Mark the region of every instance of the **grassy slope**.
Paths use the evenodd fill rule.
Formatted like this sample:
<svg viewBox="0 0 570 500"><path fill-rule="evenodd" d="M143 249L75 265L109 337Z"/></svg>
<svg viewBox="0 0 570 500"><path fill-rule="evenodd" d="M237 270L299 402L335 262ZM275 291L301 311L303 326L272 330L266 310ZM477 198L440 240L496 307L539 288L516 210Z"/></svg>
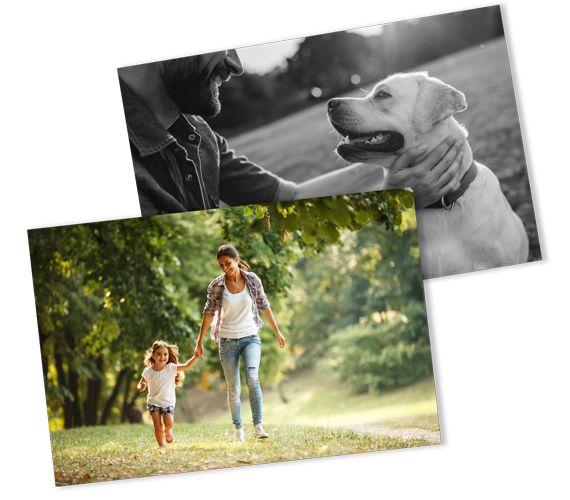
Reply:
<svg viewBox="0 0 570 500"><path fill-rule="evenodd" d="M470 108L456 117L469 129L469 141L475 152L475 159L487 165L499 178L503 191L513 208L522 219L530 239L530 260L540 260L541 256L535 219L509 62L504 39L498 39L479 47L474 47L422 65L411 70L425 70L465 93ZM282 177L299 182L344 166L346 162L337 158L334 152L339 137L329 124L326 115L326 103L322 103L250 132L232 138L230 144L238 152ZM353 96L363 96L363 92L357 91Z"/></svg>
<svg viewBox="0 0 570 500"><path fill-rule="evenodd" d="M433 378L426 379L407 387L384 391L380 394L352 394L346 384L339 384L316 373L306 372L282 384L282 392L288 403L283 402L278 391L263 390L263 420L269 425L282 423L314 425L354 426L382 422L389 419L396 420L418 414L437 414L435 392ZM242 398L242 418L246 426L251 422L251 412L247 398ZM225 411L214 420L215 423L230 423L229 411Z"/></svg>

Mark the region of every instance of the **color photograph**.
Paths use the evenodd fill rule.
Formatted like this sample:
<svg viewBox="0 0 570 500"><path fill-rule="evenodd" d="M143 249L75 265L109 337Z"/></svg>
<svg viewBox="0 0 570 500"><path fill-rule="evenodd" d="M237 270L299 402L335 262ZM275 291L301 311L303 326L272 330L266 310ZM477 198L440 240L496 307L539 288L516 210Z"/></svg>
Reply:
<svg viewBox="0 0 570 500"><path fill-rule="evenodd" d="M267 463L440 444L440 439L430 343L412 191L404 189L375 192L30 230L29 240L55 480L57 486Z"/></svg>

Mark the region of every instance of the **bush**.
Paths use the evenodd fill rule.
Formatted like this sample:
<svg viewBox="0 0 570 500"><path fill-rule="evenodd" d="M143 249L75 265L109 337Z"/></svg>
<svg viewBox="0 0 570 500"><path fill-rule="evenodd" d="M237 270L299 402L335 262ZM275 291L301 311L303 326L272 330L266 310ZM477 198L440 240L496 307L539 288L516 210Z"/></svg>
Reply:
<svg viewBox="0 0 570 500"><path fill-rule="evenodd" d="M384 388L391 388L408 385L433 372L426 314L422 304L413 302L400 313L393 312L383 315L379 322L368 318L359 325L352 325L332 334L327 341L327 354L321 363L321 367L334 372L340 381L348 381L355 392L378 392ZM377 321L380 314L373 315Z"/></svg>

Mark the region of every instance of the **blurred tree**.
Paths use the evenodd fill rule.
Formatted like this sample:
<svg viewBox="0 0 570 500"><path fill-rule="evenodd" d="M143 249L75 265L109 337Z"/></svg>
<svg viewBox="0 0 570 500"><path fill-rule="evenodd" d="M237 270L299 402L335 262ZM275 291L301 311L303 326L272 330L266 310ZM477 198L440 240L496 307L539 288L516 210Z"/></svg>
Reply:
<svg viewBox="0 0 570 500"><path fill-rule="evenodd" d="M272 121L326 99L348 92L373 81L382 79L395 72L407 71L426 62L486 41L504 34L499 5L387 24L383 25L383 34L375 36L364 37L355 33L342 31L307 37L302 41L296 53L287 59L285 68L278 68L264 75L245 73L237 78L233 78L225 85L221 94L222 112L215 118L208 120L212 127L222 135L231 136ZM353 75L359 76L353 81Z"/></svg>
<svg viewBox="0 0 570 500"><path fill-rule="evenodd" d="M393 314L387 314L379 320L367 320L332 333L326 342L327 352L320 364L338 380L348 382L355 392L378 392L382 389L408 385L433 372L425 305L412 300L403 310Z"/></svg>
<svg viewBox="0 0 570 500"><path fill-rule="evenodd" d="M126 375L140 365L143 351L157 338L167 335L170 342L183 342L196 332L196 323L172 298L164 276L163 266L170 256L163 250L164 228L158 219L146 218L30 230L29 241L44 374L49 407L58 415L61 406L65 427L105 423ZM106 404L100 402L104 389L108 389Z"/></svg>
<svg viewBox="0 0 570 500"><path fill-rule="evenodd" d="M379 321L385 313L401 311L413 303L425 309L425 303L414 212L409 210L403 213L402 236L381 226L369 223L359 232L342 231L341 238L342 245L331 247L322 253L322 258L310 256L298 262L296 267L298 274L293 284L291 297L295 320L291 324L291 332L295 345L294 349L299 355L295 360L296 366L314 366L317 360L327 356L330 346L326 340L336 331L368 321ZM423 342L427 343L427 324Z"/></svg>
<svg viewBox="0 0 570 500"><path fill-rule="evenodd" d="M327 98L345 90L351 86L350 77L358 72L361 62L371 57L371 49L366 38L353 33L341 31L317 36L307 37L300 45L296 54L287 61L288 65L286 73L287 79L298 88L310 90L314 87L320 88L322 98Z"/></svg>

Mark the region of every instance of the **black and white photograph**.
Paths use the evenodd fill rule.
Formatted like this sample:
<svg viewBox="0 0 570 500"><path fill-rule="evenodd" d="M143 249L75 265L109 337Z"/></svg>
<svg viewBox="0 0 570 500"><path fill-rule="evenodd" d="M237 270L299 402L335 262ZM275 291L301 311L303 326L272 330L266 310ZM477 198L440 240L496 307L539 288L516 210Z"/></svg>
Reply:
<svg viewBox="0 0 570 500"><path fill-rule="evenodd" d="M254 46L118 68L118 74L142 216L262 202L278 201L394 187L413 187L416 198L422 253L423 276L427 279L541 260L541 253L500 7L494 6Z"/></svg>

